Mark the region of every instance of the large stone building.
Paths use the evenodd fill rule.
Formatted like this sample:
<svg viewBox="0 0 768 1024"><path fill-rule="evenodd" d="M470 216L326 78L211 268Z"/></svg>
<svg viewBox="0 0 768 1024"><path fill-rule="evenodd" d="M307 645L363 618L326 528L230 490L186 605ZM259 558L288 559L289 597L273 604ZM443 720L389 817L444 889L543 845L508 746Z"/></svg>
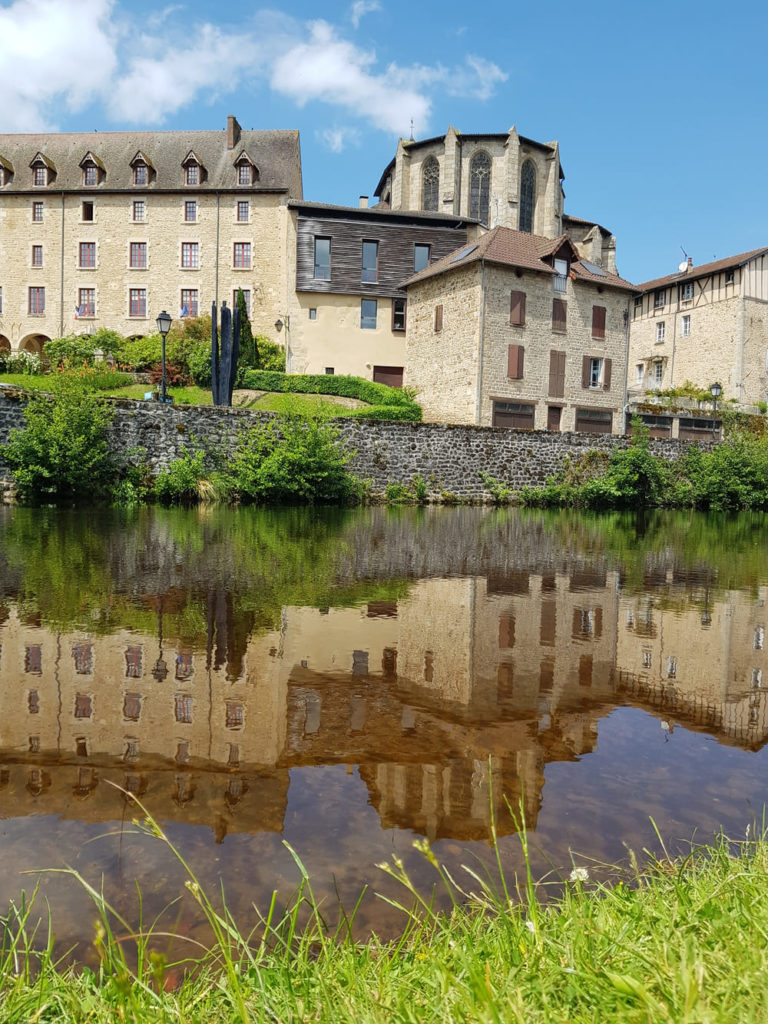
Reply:
<svg viewBox="0 0 768 1024"><path fill-rule="evenodd" d="M209 310L213 301L232 303L236 289L243 288L256 332L273 333L272 325L287 305L287 263L292 258L286 201L303 196L299 139L296 131L246 131L230 116L226 131L89 133L0 135L0 347L40 352L48 339L105 325L127 336L151 334L157 314L165 307L174 318Z"/></svg>
<svg viewBox="0 0 768 1024"><path fill-rule="evenodd" d="M406 282L409 305L405 384L416 388L426 418L453 423L606 433L623 431L629 308L634 286L614 273L583 259L567 236L551 239L498 226L464 248L429 266Z"/></svg>

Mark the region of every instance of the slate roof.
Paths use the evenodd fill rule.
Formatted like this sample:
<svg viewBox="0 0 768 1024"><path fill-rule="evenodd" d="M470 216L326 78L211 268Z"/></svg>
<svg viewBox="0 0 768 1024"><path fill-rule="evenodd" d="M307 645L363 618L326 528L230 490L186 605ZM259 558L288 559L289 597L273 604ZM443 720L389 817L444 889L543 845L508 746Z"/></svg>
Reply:
<svg viewBox="0 0 768 1024"><path fill-rule="evenodd" d="M288 203L289 207L296 209L301 213L320 214L324 213L346 219L380 219L397 223L412 223L422 221L454 227L469 224L473 225L481 223L474 219L452 214L430 211L392 210L388 205L380 203L370 207L348 206L300 200L293 200Z"/></svg>
<svg viewBox="0 0 768 1024"><path fill-rule="evenodd" d="M606 271L596 274L585 266L567 235L552 239L503 227L496 227L482 236L475 243L469 243L409 278L401 287L407 287L432 277L458 269L480 261L554 275L554 267L545 260L553 256L565 245L571 250L570 268L572 276L576 279L635 292L635 286L615 274ZM462 258L458 258L462 253L467 253Z"/></svg>
<svg viewBox="0 0 768 1024"><path fill-rule="evenodd" d="M127 189L144 192L175 191L185 187L182 164L191 150L197 155L206 171L198 189L244 189L236 183L235 161L245 152L259 170L259 180L247 187L249 191L288 192L293 182L301 182L299 133L294 130L241 130L239 142L232 150L227 149L227 130L205 131L105 132L46 134L0 134L0 165L14 170L12 180L0 189L0 196L7 193L59 191L84 191L81 161L89 151L105 170L100 184L86 189L95 192ZM38 153L55 171L55 178L51 185L33 188L30 164ZM145 154L154 172L147 185L134 186L131 164L138 151Z"/></svg>
<svg viewBox="0 0 768 1024"><path fill-rule="evenodd" d="M753 258L768 253L768 247L763 247L751 251L698 266L693 266L684 271L651 280L637 286L637 290L645 292L670 285L677 282L693 280L720 272L725 270L734 269L747 263Z"/></svg>

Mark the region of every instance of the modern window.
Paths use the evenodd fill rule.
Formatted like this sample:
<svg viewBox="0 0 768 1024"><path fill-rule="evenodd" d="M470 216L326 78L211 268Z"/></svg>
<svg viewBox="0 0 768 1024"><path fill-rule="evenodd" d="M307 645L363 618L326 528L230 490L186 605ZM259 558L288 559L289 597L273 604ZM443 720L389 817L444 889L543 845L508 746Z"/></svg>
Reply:
<svg viewBox="0 0 768 1024"><path fill-rule="evenodd" d="M98 173L96 165L88 163L83 167L83 185L89 187L96 186L98 182Z"/></svg>
<svg viewBox="0 0 768 1024"><path fill-rule="evenodd" d="M96 267L96 242L81 242L79 245L79 268L91 269Z"/></svg>
<svg viewBox="0 0 768 1024"><path fill-rule="evenodd" d="M439 165L437 160L434 156L430 156L423 164L422 177L422 208L426 211L430 211L437 212L439 207Z"/></svg>
<svg viewBox="0 0 768 1024"><path fill-rule="evenodd" d="M45 311L45 287L30 287L28 295L28 309L29 315L44 315Z"/></svg>
<svg viewBox="0 0 768 1024"><path fill-rule="evenodd" d="M80 288L78 291L78 304L77 315L79 318L88 317L94 317L96 314L96 292L95 288Z"/></svg>
<svg viewBox="0 0 768 1024"><path fill-rule="evenodd" d="M406 300L401 298L399 299L395 298L392 302L392 331L406 331Z"/></svg>
<svg viewBox="0 0 768 1024"><path fill-rule="evenodd" d="M144 222L146 219L146 204L144 200L135 200L133 203L133 222Z"/></svg>
<svg viewBox="0 0 768 1024"><path fill-rule="evenodd" d="M131 242L129 252L130 260L129 267L136 269L145 269L147 266L147 243L143 242Z"/></svg>
<svg viewBox="0 0 768 1024"><path fill-rule="evenodd" d="M237 221L241 223L247 223L249 220L249 201L237 201Z"/></svg>
<svg viewBox="0 0 768 1024"><path fill-rule="evenodd" d="M367 299L363 298L361 301L361 321L360 325L362 329L376 329L377 323L377 299Z"/></svg>
<svg viewBox="0 0 768 1024"><path fill-rule="evenodd" d="M567 291L567 280L569 265L567 260L555 259L554 264L556 275L554 279L554 291L564 293Z"/></svg>
<svg viewBox="0 0 768 1024"><path fill-rule="evenodd" d="M181 266L185 269L199 269L199 242L183 242L181 249Z"/></svg>
<svg viewBox="0 0 768 1024"><path fill-rule="evenodd" d="M633 319L637 319L638 317L642 315L643 309L643 296L637 296L634 300L633 315Z"/></svg>
<svg viewBox="0 0 768 1024"><path fill-rule="evenodd" d="M439 304L435 306L434 313L434 332L437 333L441 332L443 327L443 304Z"/></svg>
<svg viewBox="0 0 768 1024"><path fill-rule="evenodd" d="M200 182L200 166L196 163L189 163L185 169L185 182L187 186L197 186Z"/></svg>
<svg viewBox="0 0 768 1024"><path fill-rule="evenodd" d="M664 342L665 338L665 322L658 322L656 325L656 343L660 343Z"/></svg>
<svg viewBox="0 0 768 1024"><path fill-rule="evenodd" d="M251 313L251 289L235 289L233 292L232 308L235 309L237 302L237 298L238 292L242 292L247 313L250 319Z"/></svg>
<svg viewBox="0 0 768 1024"><path fill-rule="evenodd" d="M238 185L247 186L252 184L252 169L250 164L244 161L237 166L237 179Z"/></svg>
<svg viewBox="0 0 768 1024"><path fill-rule="evenodd" d="M606 307L596 305L592 307L592 337L596 339L605 339L606 315Z"/></svg>
<svg viewBox="0 0 768 1024"><path fill-rule="evenodd" d="M147 313L146 296L146 289L129 289L129 316L134 317L146 317Z"/></svg>
<svg viewBox="0 0 768 1024"><path fill-rule="evenodd" d="M197 222L197 202L193 200L191 201L185 201L184 206L184 218L185 222Z"/></svg>
<svg viewBox="0 0 768 1024"><path fill-rule="evenodd" d="M473 156L470 165L470 217L487 224L489 217L491 170L491 159L487 153L480 151Z"/></svg>
<svg viewBox="0 0 768 1024"><path fill-rule="evenodd" d="M45 186L48 182L48 169L43 163L36 163L33 168L33 186Z"/></svg>
<svg viewBox="0 0 768 1024"><path fill-rule="evenodd" d="M735 277L735 271L731 270L725 273L725 285L733 284Z"/></svg>
<svg viewBox="0 0 768 1024"><path fill-rule="evenodd" d="M199 316L198 310L199 306L198 301L198 289L181 289L181 318Z"/></svg>
<svg viewBox="0 0 768 1024"><path fill-rule="evenodd" d="M131 678L140 678L142 674L143 656L143 649L137 646L127 647L125 654L126 666L126 677Z"/></svg>
<svg viewBox="0 0 768 1024"><path fill-rule="evenodd" d="M362 257L361 280L364 283L376 283L378 276L378 242L374 241L362 241Z"/></svg>
<svg viewBox="0 0 768 1024"><path fill-rule="evenodd" d="M526 292L512 290L510 298L510 325L515 326L524 326L526 319Z"/></svg>
<svg viewBox="0 0 768 1024"><path fill-rule="evenodd" d="M430 262L431 248L430 244L417 244L414 245L414 273L417 273L429 266Z"/></svg>
<svg viewBox="0 0 768 1024"><path fill-rule="evenodd" d="M91 201L83 201L81 208L81 218L83 222L94 222L94 203Z"/></svg>
<svg viewBox="0 0 768 1024"><path fill-rule="evenodd" d="M686 337L690 336L691 332L691 315L685 315L682 317L681 330L681 336Z"/></svg>
<svg viewBox="0 0 768 1024"><path fill-rule="evenodd" d="M666 302L666 289L657 289L654 294L654 308L657 309L663 308Z"/></svg>
<svg viewBox="0 0 768 1024"><path fill-rule="evenodd" d="M192 724L192 696L177 694L174 699L175 711L175 718L177 723Z"/></svg>
<svg viewBox="0 0 768 1024"><path fill-rule="evenodd" d="M33 222L43 222L44 203L41 201L36 201L32 203L32 218Z"/></svg>
<svg viewBox="0 0 768 1024"><path fill-rule="evenodd" d="M689 301L693 299L693 295L694 289L693 282L686 282L682 284L681 291L681 299L684 301Z"/></svg>
<svg viewBox="0 0 768 1024"><path fill-rule="evenodd" d="M314 278L321 280L331 280L331 238L317 237L314 240Z"/></svg>
<svg viewBox="0 0 768 1024"><path fill-rule="evenodd" d="M242 242L240 243L234 243L234 251L233 264L236 269L251 269L251 242Z"/></svg>
<svg viewBox="0 0 768 1024"><path fill-rule="evenodd" d="M532 161L526 160L521 169L520 200L519 230L530 234L533 230L536 189L536 170Z"/></svg>
<svg viewBox="0 0 768 1024"><path fill-rule="evenodd" d="M564 299L553 298L552 317L552 331L559 333L566 333L567 329L567 303Z"/></svg>
<svg viewBox="0 0 768 1024"><path fill-rule="evenodd" d="M146 164L142 163L137 163L134 167L134 185L141 186L147 185L148 181L148 168Z"/></svg>
<svg viewBox="0 0 768 1024"><path fill-rule="evenodd" d="M43 267L43 245L32 245L32 267Z"/></svg>
<svg viewBox="0 0 768 1024"><path fill-rule="evenodd" d="M310 308L309 311L309 320L313 321L318 319L317 318L317 308Z"/></svg>

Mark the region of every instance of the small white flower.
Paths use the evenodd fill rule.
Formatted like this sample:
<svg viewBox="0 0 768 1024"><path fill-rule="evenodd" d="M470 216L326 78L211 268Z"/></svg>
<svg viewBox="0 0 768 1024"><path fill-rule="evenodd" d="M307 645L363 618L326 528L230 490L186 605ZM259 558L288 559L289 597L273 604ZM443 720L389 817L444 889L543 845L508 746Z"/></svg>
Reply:
<svg viewBox="0 0 768 1024"><path fill-rule="evenodd" d="M581 882L589 880L589 874L588 869L581 867L575 867L571 872L569 878L570 882Z"/></svg>
<svg viewBox="0 0 768 1024"><path fill-rule="evenodd" d="M532 920L526 920L525 925L528 930L535 935L536 930L536 926Z"/></svg>

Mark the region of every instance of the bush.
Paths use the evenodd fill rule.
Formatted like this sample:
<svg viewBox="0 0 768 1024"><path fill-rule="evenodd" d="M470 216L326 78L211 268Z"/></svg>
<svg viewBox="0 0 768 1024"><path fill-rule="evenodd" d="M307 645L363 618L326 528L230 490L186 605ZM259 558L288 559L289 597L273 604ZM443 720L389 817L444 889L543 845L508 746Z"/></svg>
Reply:
<svg viewBox="0 0 768 1024"><path fill-rule="evenodd" d="M66 365L72 366L95 365L95 353L100 349L106 355L113 355L116 359L126 339L115 331L106 328L102 328L91 334L71 335L46 342L44 354L53 369Z"/></svg>
<svg viewBox="0 0 768 1024"><path fill-rule="evenodd" d="M399 389L353 376L337 375L310 375L284 374L262 370L248 370L243 375L243 387L266 391L334 395L353 398L366 402L377 410L355 410L354 414L361 418L381 418L415 420L421 420L421 408L415 403L412 393L406 389ZM384 412L383 410L393 408L405 410L405 414Z"/></svg>
<svg viewBox="0 0 768 1024"><path fill-rule="evenodd" d="M162 349L162 342L159 334L154 334L143 338L125 339L121 345L118 352L114 353L116 359L121 367L136 372L146 372L152 367L161 361Z"/></svg>
<svg viewBox="0 0 768 1024"><path fill-rule="evenodd" d="M184 449L181 457L173 461L167 470L163 470L157 477L155 488L157 499L162 505L181 505L190 506L199 502L201 498L201 483L205 478L204 453L200 450L194 452Z"/></svg>
<svg viewBox="0 0 768 1024"><path fill-rule="evenodd" d="M211 357L211 345L210 340L206 343L200 343L190 349L187 354L187 362L192 381L199 387L210 388L212 380Z"/></svg>
<svg viewBox="0 0 768 1024"><path fill-rule="evenodd" d="M6 351L0 351L0 372L28 375L42 375L45 369L40 356L36 354L23 351L14 352Z"/></svg>
<svg viewBox="0 0 768 1024"><path fill-rule="evenodd" d="M261 370L280 372L284 373L286 365L286 355L284 346L278 343L273 341L265 335L256 335L254 339L258 348L259 356L259 362Z"/></svg>

